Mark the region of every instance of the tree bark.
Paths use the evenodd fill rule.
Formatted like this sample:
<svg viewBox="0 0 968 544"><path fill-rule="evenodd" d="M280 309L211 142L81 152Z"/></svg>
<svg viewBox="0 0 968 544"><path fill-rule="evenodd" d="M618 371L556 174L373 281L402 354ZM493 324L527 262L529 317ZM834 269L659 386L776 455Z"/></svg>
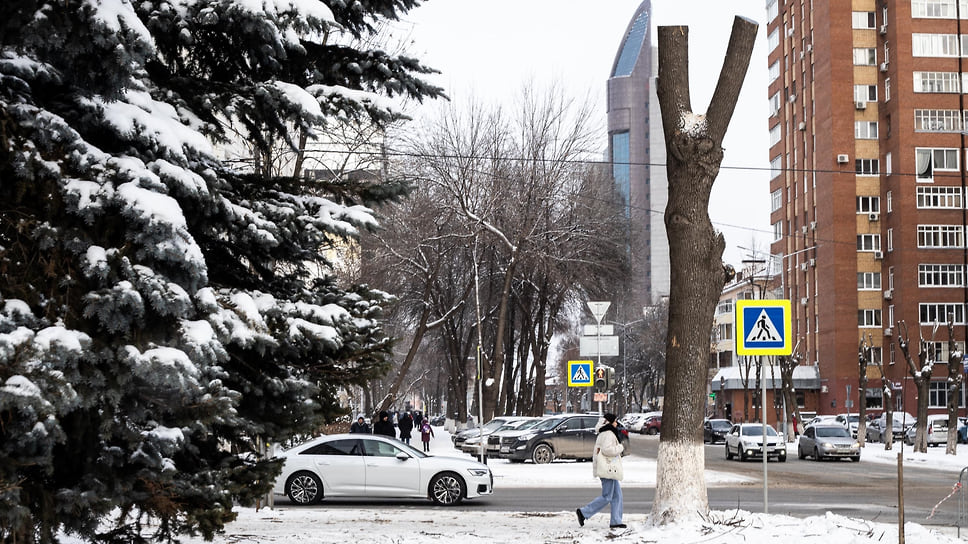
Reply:
<svg viewBox="0 0 968 544"><path fill-rule="evenodd" d="M962 370L963 356L955 341L953 321L948 321L949 350L947 392L948 433L946 447L946 455L956 455L957 442L958 434L951 429L958 430L958 412L960 395L964 377Z"/></svg>
<svg viewBox="0 0 968 544"><path fill-rule="evenodd" d="M688 27L658 27L658 96L666 142L669 195L665 218L670 250L671 280L669 326L666 344L667 363L663 427L657 459L657 484L651 519L658 525L700 517L709 511L704 475L704 452L701 429L704 414L709 333L715 310L726 276L722 261L725 239L712 226L708 213L710 193L723 159L722 141L731 118L745 77L757 31L757 23L737 16L734 21L724 64L707 115L693 114L689 96L688 57Z"/></svg>

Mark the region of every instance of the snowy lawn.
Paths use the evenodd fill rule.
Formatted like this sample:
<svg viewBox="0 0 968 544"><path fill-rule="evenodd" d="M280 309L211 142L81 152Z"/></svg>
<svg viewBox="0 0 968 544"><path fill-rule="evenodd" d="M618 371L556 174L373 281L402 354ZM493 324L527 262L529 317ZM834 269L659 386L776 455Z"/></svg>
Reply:
<svg viewBox="0 0 968 544"><path fill-rule="evenodd" d="M329 509L293 507L283 502L272 509L239 508L239 519L226 527L226 532L215 539L218 544L266 543L351 543L355 544L464 542L469 543L512 543L524 539L536 543L566 542L570 544L600 543L604 540L620 543L660 542L664 544L696 543L743 544L764 542L810 544L837 542L848 544L898 542L897 524L875 522L828 513L804 519L781 515L767 515L745 511L715 511L700 522L660 527L649 525L646 512L625 512L626 530L609 530L607 513L596 515L579 528L573 512L496 512L438 507L409 503L397 508L383 504L371 507ZM592 477L590 463L558 462L549 465L513 464L503 460L491 460L489 465L495 473L495 489L537 485L598 487L598 480ZM960 446L958 456L946 456L943 448L931 448L927 454L914 454L910 446L903 446L904 464L958 471L968 465L968 447ZM625 462L626 487L655 485L655 459L627 458ZM905 527L906 542L957 543L953 528L942 533L909 522ZM891 451L884 451L882 444L868 444L862 454L862 463L896 463L900 443ZM432 454L451 456L466 456L452 448L448 433L435 427L437 435L432 444ZM707 484L750 481L730 474L706 471ZM184 544L202 544L202 538L184 538ZM588 498L576 496L576 504Z"/></svg>

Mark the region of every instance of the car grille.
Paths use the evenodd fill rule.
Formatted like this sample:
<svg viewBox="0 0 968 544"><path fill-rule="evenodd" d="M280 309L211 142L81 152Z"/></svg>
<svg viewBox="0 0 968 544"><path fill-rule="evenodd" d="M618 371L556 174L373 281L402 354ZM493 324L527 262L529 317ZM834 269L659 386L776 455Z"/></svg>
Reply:
<svg viewBox="0 0 968 544"><path fill-rule="evenodd" d="M489 436L487 442L490 445L496 445L500 444L501 440L501 437L497 436Z"/></svg>

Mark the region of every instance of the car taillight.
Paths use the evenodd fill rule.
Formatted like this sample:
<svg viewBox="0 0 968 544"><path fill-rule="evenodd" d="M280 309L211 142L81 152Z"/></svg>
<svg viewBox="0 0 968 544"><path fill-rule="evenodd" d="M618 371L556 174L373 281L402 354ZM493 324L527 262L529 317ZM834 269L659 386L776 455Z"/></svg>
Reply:
<svg viewBox="0 0 968 544"><path fill-rule="evenodd" d="M628 432L627 430L623 429L621 431L623 435L627 437L629 433Z"/></svg>

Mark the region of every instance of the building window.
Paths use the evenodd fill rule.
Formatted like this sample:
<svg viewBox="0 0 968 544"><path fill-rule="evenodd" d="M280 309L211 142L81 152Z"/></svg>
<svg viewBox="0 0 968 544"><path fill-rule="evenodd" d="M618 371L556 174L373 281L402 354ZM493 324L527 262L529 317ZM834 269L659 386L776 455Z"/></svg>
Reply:
<svg viewBox="0 0 968 544"><path fill-rule="evenodd" d="M938 409L947 407L948 393L948 385L946 380L944 381L931 381L929 385L928 397L928 408L933 408ZM958 406L961 408L965 407L965 395L964 386L959 389L960 398Z"/></svg>
<svg viewBox="0 0 968 544"><path fill-rule="evenodd" d="M888 228L886 233L887 239L887 251L891 253L894 249L893 244L893 227Z"/></svg>
<svg viewBox="0 0 968 544"><path fill-rule="evenodd" d="M771 83L779 78L780 74L780 68L779 61L776 61L770 65L768 73L769 75L768 82Z"/></svg>
<svg viewBox="0 0 968 544"><path fill-rule="evenodd" d="M865 328L877 328L881 327L881 309L860 309L858 312L858 327Z"/></svg>
<svg viewBox="0 0 968 544"><path fill-rule="evenodd" d="M912 56L917 57L958 57L960 52L963 56L965 52L965 36L962 36L962 44L959 48L959 41L956 34L934 34L914 33L912 36ZM856 52L855 55L855 64L857 64L856 59Z"/></svg>
<svg viewBox="0 0 968 544"><path fill-rule="evenodd" d="M886 196L886 211L889 213L893 212L893 204L892 191L887 191Z"/></svg>
<svg viewBox="0 0 968 544"><path fill-rule="evenodd" d="M779 46L779 27L778 27L768 34L768 52L771 52Z"/></svg>
<svg viewBox="0 0 968 544"><path fill-rule="evenodd" d="M875 12L860 12L856 11L852 13L852 19L853 23L852 28L857 29L871 29L875 28Z"/></svg>
<svg viewBox="0 0 968 544"><path fill-rule="evenodd" d="M774 212L778 210L782 207L782 196L783 188L775 190L771 194L771 212Z"/></svg>
<svg viewBox="0 0 968 544"><path fill-rule="evenodd" d="M919 72L917 71L913 73L914 83L914 92L919 93L957 93L961 92L961 88L958 73L954 72Z"/></svg>
<svg viewBox="0 0 968 544"><path fill-rule="evenodd" d="M957 110L939 110L917 109L914 111L915 117L915 130L921 132L960 132L962 125L961 113Z"/></svg>
<svg viewBox="0 0 968 544"><path fill-rule="evenodd" d="M783 235L782 220L772 224L773 230L773 241L778 241L782 239Z"/></svg>
<svg viewBox="0 0 968 544"><path fill-rule="evenodd" d="M858 290L881 290L881 273L877 272L857 272L857 286Z"/></svg>
<svg viewBox="0 0 968 544"><path fill-rule="evenodd" d="M875 196L858 196L856 199L856 212L860 214L867 213L880 213L879 201L879 197Z"/></svg>
<svg viewBox="0 0 968 544"><path fill-rule="evenodd" d="M955 19L957 15L957 9L955 4L955 0L912 0L911 4L912 12L912 18L940 18ZM968 14L965 10L968 10L968 0L960 0L961 17L964 19Z"/></svg>
<svg viewBox="0 0 968 544"><path fill-rule="evenodd" d="M883 390L879 387L871 387L866 389L865 394L866 409L874 409L878 410L883 408Z"/></svg>
<svg viewBox="0 0 968 544"><path fill-rule="evenodd" d="M857 175L879 175L879 159L855 159L855 170Z"/></svg>
<svg viewBox="0 0 968 544"><path fill-rule="evenodd" d="M917 194L917 208L922 209L961 209L962 205L962 196L960 187L945 186L916 186Z"/></svg>
<svg viewBox="0 0 968 544"><path fill-rule="evenodd" d="M942 148L916 148L916 175L917 181L934 181L934 171L958 171L959 167L959 157L958 149Z"/></svg>
<svg viewBox="0 0 968 544"><path fill-rule="evenodd" d="M769 0L767 6L767 22L771 21L777 17L778 13L777 0Z"/></svg>
<svg viewBox="0 0 968 544"><path fill-rule="evenodd" d="M863 252L880 251L881 247L880 242L880 234L859 234L857 237L857 250Z"/></svg>
<svg viewBox="0 0 968 544"><path fill-rule="evenodd" d="M918 248L962 248L962 235L963 227L960 225L918 225L917 232Z"/></svg>
<svg viewBox="0 0 968 544"><path fill-rule="evenodd" d="M963 304L955 303L919 303L919 320L922 325L932 325L935 323L947 323L950 319L953 324L960 325L964 324L964 308Z"/></svg>
<svg viewBox="0 0 968 544"><path fill-rule="evenodd" d="M779 123L770 128L769 132L770 144L771 147L780 141L781 135L781 125Z"/></svg>
<svg viewBox="0 0 968 544"><path fill-rule="evenodd" d="M926 341L926 352L930 360L938 363L947 364L950 358L947 341ZM963 342L956 342L955 349L957 353L964 353L963 344Z"/></svg>
<svg viewBox="0 0 968 544"><path fill-rule="evenodd" d="M854 85L854 98L855 102L877 102L877 85Z"/></svg>
<svg viewBox="0 0 968 544"><path fill-rule="evenodd" d="M888 76L888 78L885 78L884 85L884 89L885 101L890 101L891 95L890 91L891 87L891 80Z"/></svg>
<svg viewBox="0 0 968 544"><path fill-rule="evenodd" d="M877 64L876 48L853 48L853 65L868 65L873 66Z"/></svg>
<svg viewBox="0 0 968 544"><path fill-rule="evenodd" d="M919 287L960 287L964 286L964 266L960 264L919 264L918 269L918 282Z"/></svg>
<svg viewBox="0 0 968 544"><path fill-rule="evenodd" d="M771 161L771 179L775 179L781 174L782 170L782 156L775 156Z"/></svg>
<svg viewBox="0 0 968 544"><path fill-rule="evenodd" d="M877 139L878 135L878 122L874 121L855 121L855 139Z"/></svg>
<svg viewBox="0 0 968 544"><path fill-rule="evenodd" d="M629 133L627 132L620 132L612 134L612 164L613 178L620 193L623 199L624 210L626 218L630 217L631 206L630 199L630 186L631 182L630 159L630 146Z"/></svg>
<svg viewBox="0 0 968 544"><path fill-rule="evenodd" d="M772 116L777 114L779 112L781 103L780 98L780 91L771 96L769 100L770 115Z"/></svg>

